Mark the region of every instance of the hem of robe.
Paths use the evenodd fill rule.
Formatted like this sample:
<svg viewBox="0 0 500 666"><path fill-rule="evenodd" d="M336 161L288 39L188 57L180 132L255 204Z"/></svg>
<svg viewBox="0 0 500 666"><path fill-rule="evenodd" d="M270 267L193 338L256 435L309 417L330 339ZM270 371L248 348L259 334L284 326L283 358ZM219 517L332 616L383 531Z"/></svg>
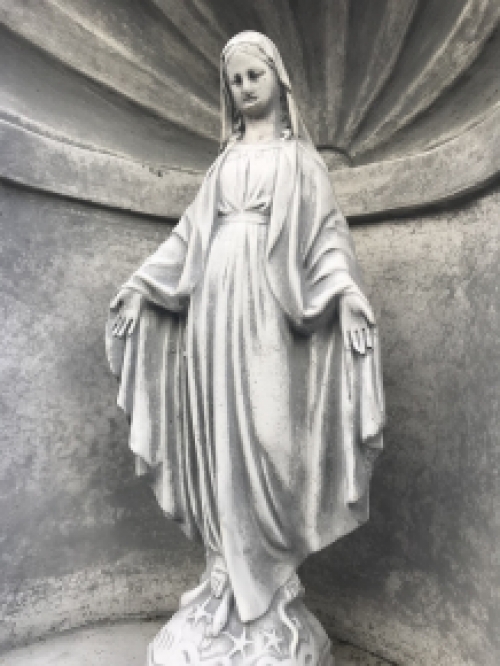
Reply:
<svg viewBox="0 0 500 666"><path fill-rule="evenodd" d="M262 596L262 600L252 612L246 611L242 606L242 601L235 592L233 584L231 583L234 595L235 603L240 620L244 623L255 621L264 615L272 604L275 597L292 576L296 574L297 570L309 556L326 548L354 531L369 519L369 486L356 501L345 502L347 510L353 510L357 504L363 503L359 517L351 515L350 520L343 523L341 529L338 528L334 531L313 543L311 540L308 544L309 548L304 552L298 553L296 557L291 559L290 563L282 565L284 573L277 577L275 583L266 595ZM199 543L204 543L203 537L197 526L186 521L183 517L175 515L164 506L161 483L156 483L155 476L162 463L155 466L150 464L140 455L134 452L131 445L135 458L135 471L137 476L148 477L149 484L161 509L167 517L178 525L187 538ZM205 572L202 577L209 575ZM228 570L230 582L231 577Z"/></svg>
<svg viewBox="0 0 500 666"><path fill-rule="evenodd" d="M258 594L246 602L237 598L241 595L235 594L236 605L241 618L245 623L262 616L268 609L275 595L306 558L311 554L323 549L354 530L368 520L368 491L374 460L382 446L381 423L379 422L372 436L365 440L361 456L366 461L360 478L353 469L356 482L347 488L337 516L332 515L332 521L314 527L299 536L303 544L277 568L276 577L270 576L268 594L262 587ZM203 543L204 539L188 500L179 489L180 478L171 475L171 464L166 469L161 459L153 460L142 454L144 448L141 441L136 441L137 436L144 434L141 430L129 439L129 446L136 457L136 470L139 475L148 475L151 487L164 514L178 524L185 535L192 540ZM127 341L115 338L108 341L108 348L110 364L118 375L128 347L132 364L140 360L129 350L136 347L137 338L133 336ZM130 400L130 393L125 390L119 392L118 405L133 421L134 404ZM132 377L121 377L126 382L131 381ZM371 459L366 459L366 454L369 450Z"/></svg>

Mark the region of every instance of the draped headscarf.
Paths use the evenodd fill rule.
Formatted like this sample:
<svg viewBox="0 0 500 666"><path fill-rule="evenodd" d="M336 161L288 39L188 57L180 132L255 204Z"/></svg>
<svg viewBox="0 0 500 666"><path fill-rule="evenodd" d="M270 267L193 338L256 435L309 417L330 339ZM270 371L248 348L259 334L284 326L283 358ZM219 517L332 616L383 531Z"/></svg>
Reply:
<svg viewBox="0 0 500 666"><path fill-rule="evenodd" d="M278 50L274 43L267 36L255 31L244 31L231 38L222 51L220 67L221 97L221 147L224 148L230 141L239 137L241 130L239 123L240 119L234 103L229 84L226 67L231 56L238 50L244 50L259 58L275 72L281 89L283 99L285 103L290 125L287 129L290 136L303 139L314 147L299 111L293 95L290 80Z"/></svg>

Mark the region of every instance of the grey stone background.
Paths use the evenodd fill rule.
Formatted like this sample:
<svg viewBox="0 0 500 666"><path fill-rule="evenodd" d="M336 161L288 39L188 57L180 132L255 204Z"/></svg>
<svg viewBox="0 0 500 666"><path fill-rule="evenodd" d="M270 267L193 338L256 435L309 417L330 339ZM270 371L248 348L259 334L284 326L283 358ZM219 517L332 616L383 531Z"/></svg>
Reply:
<svg viewBox="0 0 500 666"><path fill-rule="evenodd" d="M126 420L115 405L116 385L106 366L103 331L109 301L125 278L166 237L217 150L218 112L218 57L225 40L240 29L262 29L276 42L289 68L306 122L330 167L341 205L351 219L354 238L380 323L388 413L386 449L377 467L372 490L372 518L366 526L309 560L301 571L310 604L331 634L405 666L497 666L500 661L500 409L500 225L500 86L498 77L500 1L491 0L318 0L312 15L309 0L198 0L194 2L169 0L0 0L0 302L1 314L0 393L0 650L55 631L99 621L169 614L202 570L202 553L164 518L147 486L134 477Z"/></svg>

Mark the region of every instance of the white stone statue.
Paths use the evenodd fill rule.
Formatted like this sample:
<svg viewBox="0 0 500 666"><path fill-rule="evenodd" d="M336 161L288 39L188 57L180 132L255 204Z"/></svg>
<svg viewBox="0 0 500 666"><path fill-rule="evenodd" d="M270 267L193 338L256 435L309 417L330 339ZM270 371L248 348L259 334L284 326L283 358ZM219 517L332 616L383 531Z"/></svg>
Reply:
<svg viewBox="0 0 500 666"><path fill-rule="evenodd" d="M130 447L136 456L138 473L147 475L162 509L190 538L203 541L208 565L199 586L182 597L179 610L149 647L149 666L331 665L330 645L325 632L303 604L296 569L307 556L353 530L368 518L368 487L374 459L381 448L384 413L377 332L373 313L365 296L348 227L336 203L326 167L309 138L294 101L289 79L275 45L260 33L244 32L231 39L221 55L222 120L222 151L207 173L200 191L166 241L129 279L112 302L106 337L111 368L120 380L118 403L131 420Z"/></svg>

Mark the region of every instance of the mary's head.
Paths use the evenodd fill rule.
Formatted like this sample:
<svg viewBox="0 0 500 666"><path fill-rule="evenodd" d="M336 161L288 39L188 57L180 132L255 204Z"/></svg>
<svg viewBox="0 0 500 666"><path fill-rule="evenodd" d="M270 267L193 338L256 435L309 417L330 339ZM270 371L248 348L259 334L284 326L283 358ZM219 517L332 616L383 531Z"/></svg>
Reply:
<svg viewBox="0 0 500 666"><path fill-rule="evenodd" d="M225 61L225 76L235 113L240 115L243 119L250 118L260 119L270 115L280 107L281 88L279 80L274 67L263 58L257 48L251 45L243 45L232 51Z"/></svg>
<svg viewBox="0 0 500 666"><path fill-rule="evenodd" d="M291 89L289 78L277 49L270 39L258 32L248 31L237 34L226 44L221 56L222 146L226 145L231 139L242 138L247 120L259 119L278 114L280 123L282 137L299 136L309 138L298 113Z"/></svg>

